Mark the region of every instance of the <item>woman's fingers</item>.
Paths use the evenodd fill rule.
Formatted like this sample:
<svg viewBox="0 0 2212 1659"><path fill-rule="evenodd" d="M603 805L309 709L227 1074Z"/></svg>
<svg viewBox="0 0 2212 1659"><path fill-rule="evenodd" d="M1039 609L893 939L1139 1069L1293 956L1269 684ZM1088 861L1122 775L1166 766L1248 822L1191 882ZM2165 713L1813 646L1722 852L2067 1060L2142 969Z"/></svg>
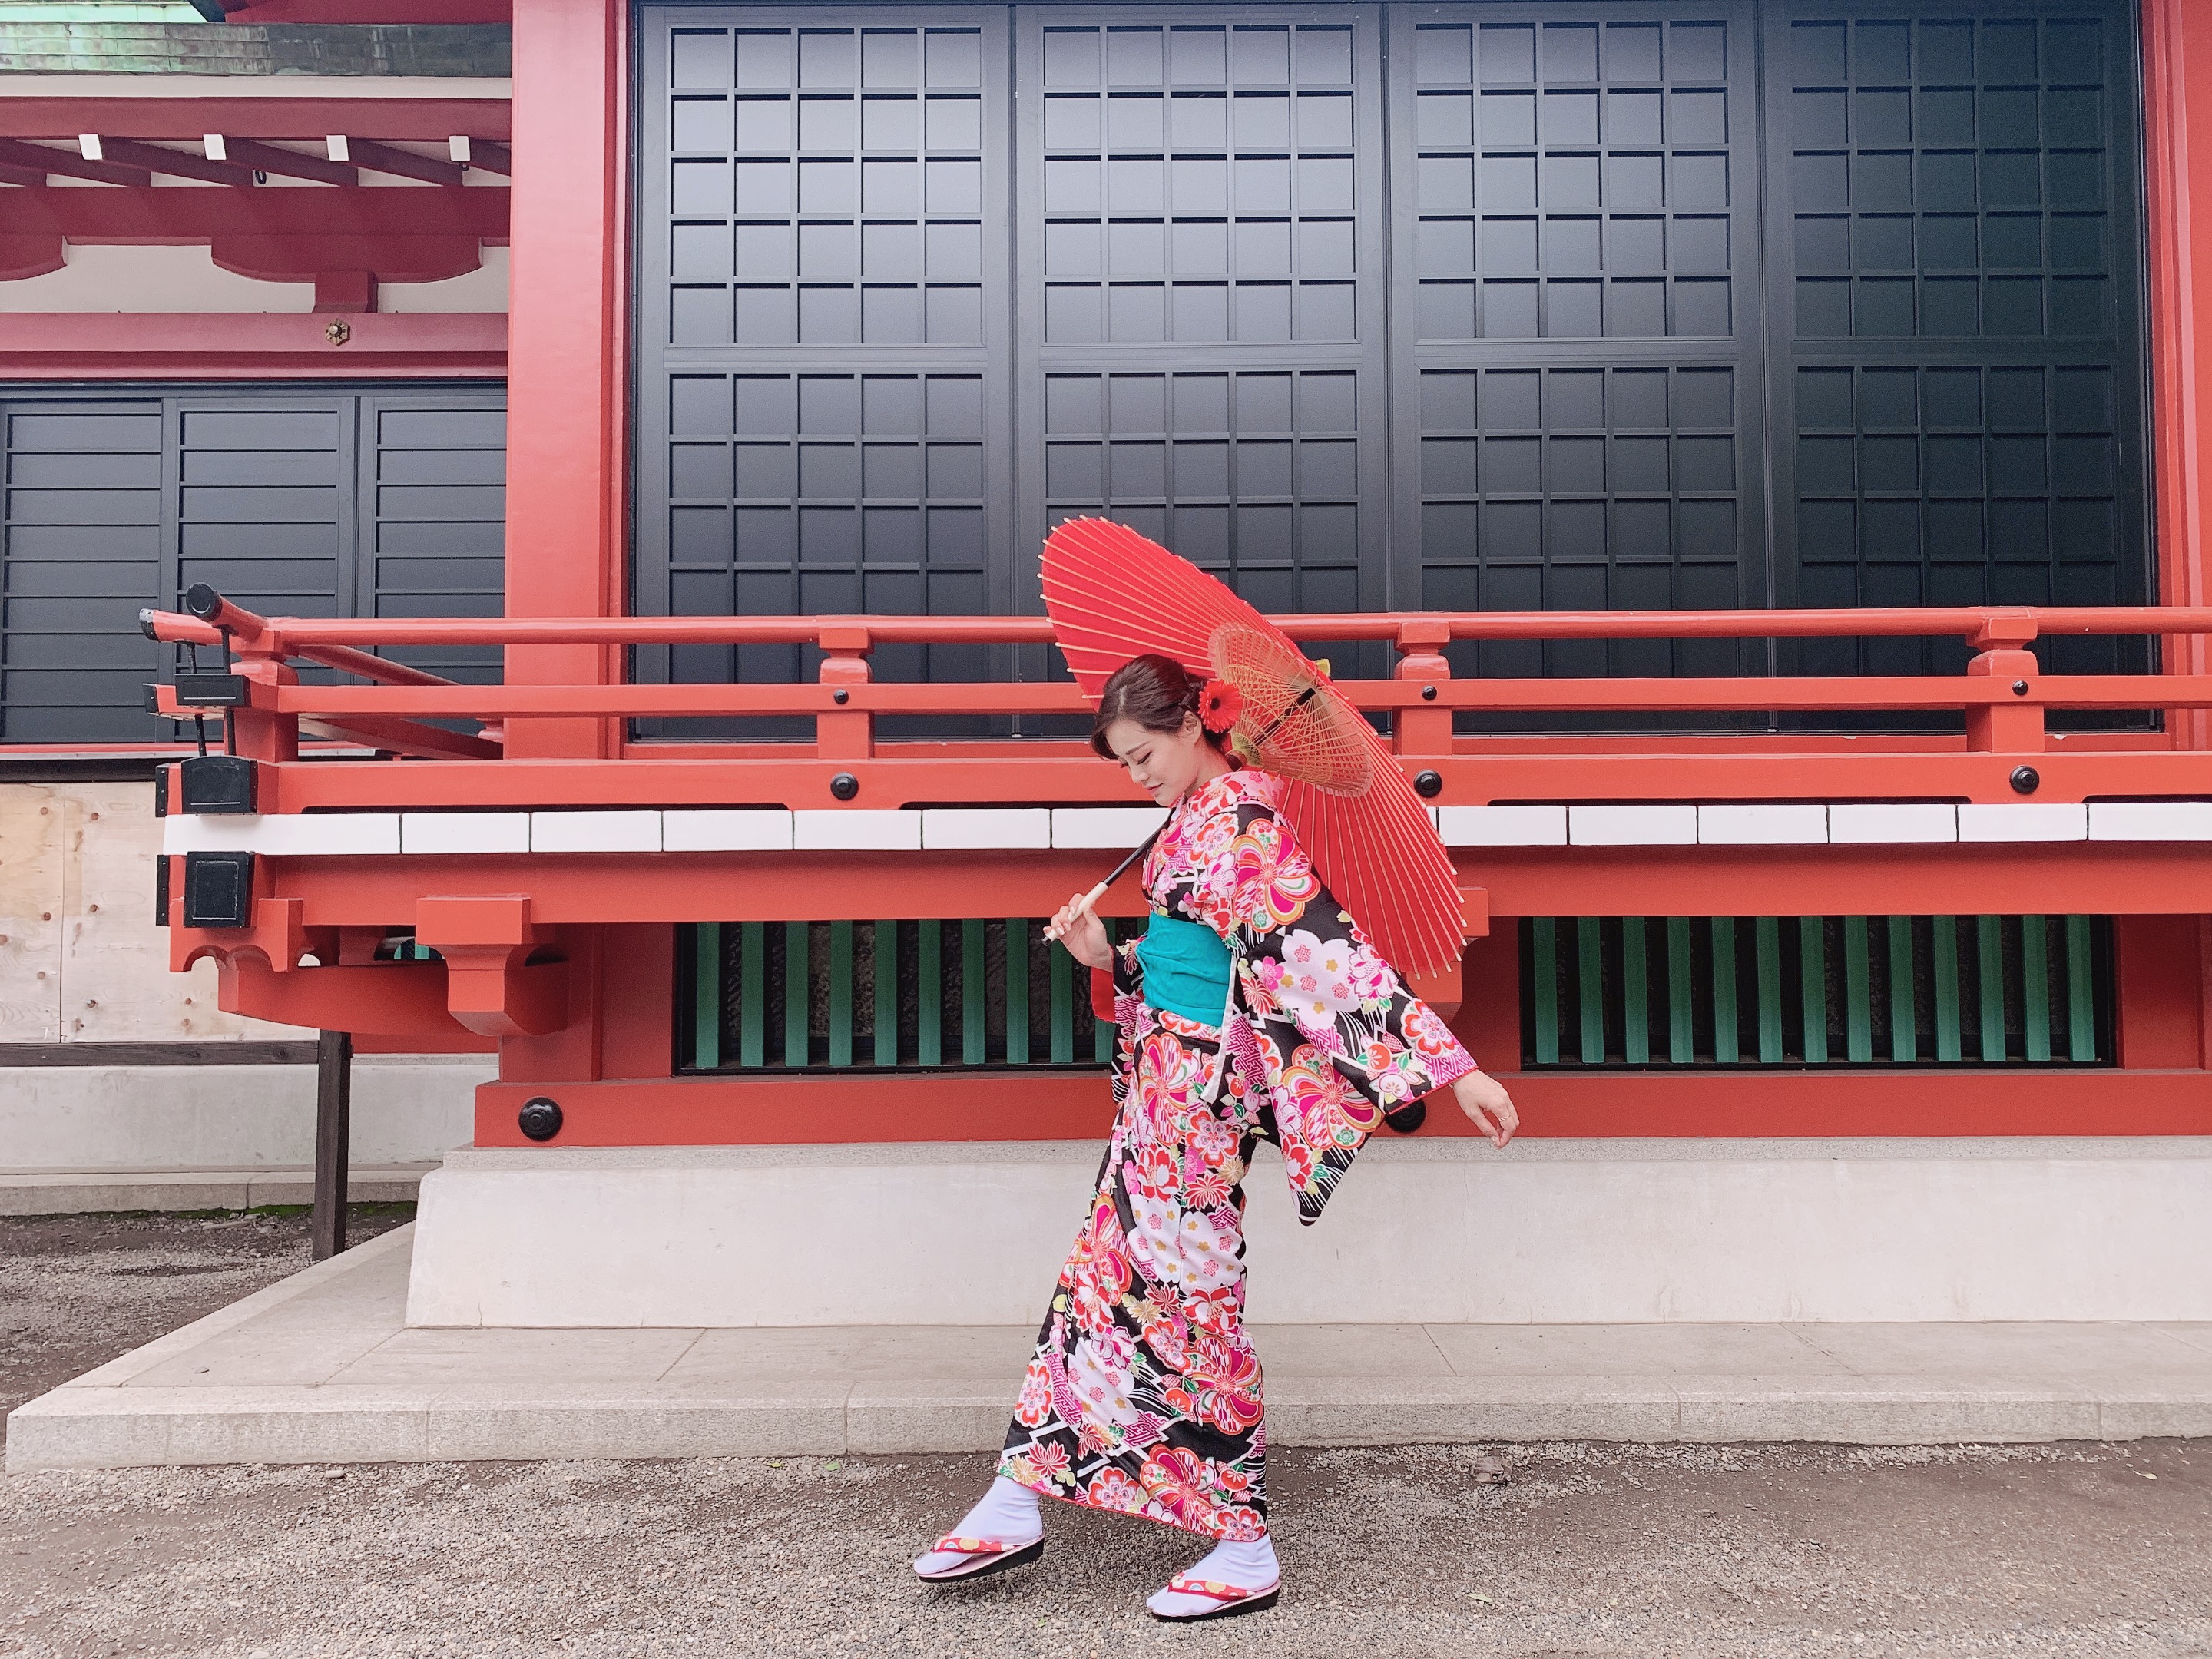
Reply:
<svg viewBox="0 0 2212 1659"><path fill-rule="evenodd" d="M1471 1105L1467 1108L1468 1114L1483 1134L1496 1141L1499 1133L1498 1125L1480 1105Z"/></svg>

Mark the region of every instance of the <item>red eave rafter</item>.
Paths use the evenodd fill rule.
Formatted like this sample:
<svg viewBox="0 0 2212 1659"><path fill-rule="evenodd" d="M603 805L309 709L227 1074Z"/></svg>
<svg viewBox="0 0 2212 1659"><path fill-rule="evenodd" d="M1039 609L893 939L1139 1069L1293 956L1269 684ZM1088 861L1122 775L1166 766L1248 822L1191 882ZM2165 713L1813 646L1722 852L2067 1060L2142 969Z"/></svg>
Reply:
<svg viewBox="0 0 2212 1659"><path fill-rule="evenodd" d="M0 313L0 372L15 380L64 380L185 378L195 380L459 379L501 378L506 372L507 319L503 313L365 313L346 317L347 336L341 345L328 337L329 317L310 314L204 313Z"/></svg>
<svg viewBox="0 0 2212 1659"><path fill-rule="evenodd" d="M134 139L197 142L210 131L241 138L320 140L333 132L387 141L441 142L454 136L503 143L511 137L511 105L506 99L338 97L71 97L29 95L0 98L0 137L72 141L86 131Z"/></svg>

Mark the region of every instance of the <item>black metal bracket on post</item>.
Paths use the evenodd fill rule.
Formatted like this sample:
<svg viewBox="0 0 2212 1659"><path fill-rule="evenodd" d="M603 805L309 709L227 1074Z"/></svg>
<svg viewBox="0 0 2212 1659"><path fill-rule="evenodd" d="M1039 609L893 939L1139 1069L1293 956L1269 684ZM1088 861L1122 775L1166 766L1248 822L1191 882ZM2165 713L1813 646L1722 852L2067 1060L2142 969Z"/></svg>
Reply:
<svg viewBox="0 0 2212 1659"><path fill-rule="evenodd" d="M352 1040L349 1032L324 1030L319 1033L317 1046L317 1118L311 1240L313 1260L322 1261L346 1249L346 1210L349 1164L349 1131Z"/></svg>

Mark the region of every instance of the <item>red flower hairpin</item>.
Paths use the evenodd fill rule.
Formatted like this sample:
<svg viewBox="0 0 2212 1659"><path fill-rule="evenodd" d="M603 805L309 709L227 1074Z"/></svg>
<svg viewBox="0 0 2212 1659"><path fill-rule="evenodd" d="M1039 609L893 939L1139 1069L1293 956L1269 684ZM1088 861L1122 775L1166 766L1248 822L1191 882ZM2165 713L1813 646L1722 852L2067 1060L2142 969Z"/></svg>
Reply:
<svg viewBox="0 0 2212 1659"><path fill-rule="evenodd" d="M1204 730L1218 734L1225 733L1232 727L1243 711L1243 702L1241 692L1234 684L1219 678L1207 680L1201 690L1199 703L1199 713Z"/></svg>

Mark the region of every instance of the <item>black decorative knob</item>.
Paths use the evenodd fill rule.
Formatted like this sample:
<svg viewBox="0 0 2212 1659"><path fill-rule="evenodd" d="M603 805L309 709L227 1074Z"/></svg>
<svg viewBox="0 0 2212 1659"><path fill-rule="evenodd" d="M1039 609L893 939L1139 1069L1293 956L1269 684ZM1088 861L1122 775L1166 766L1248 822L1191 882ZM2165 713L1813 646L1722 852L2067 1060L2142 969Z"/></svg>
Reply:
<svg viewBox="0 0 2212 1659"><path fill-rule="evenodd" d="M856 797L860 790L860 782L853 774L841 773L832 778L830 787L832 796L842 801L849 801Z"/></svg>
<svg viewBox="0 0 2212 1659"><path fill-rule="evenodd" d="M2033 793L2040 785L2039 775L2036 769L2023 765L2014 769L2010 775L2009 782L2014 791L2023 795Z"/></svg>
<svg viewBox="0 0 2212 1659"><path fill-rule="evenodd" d="M1413 781L1413 787L1418 793L1425 798L1431 799L1440 794L1443 787L1443 781L1439 773L1431 769L1425 769L1417 775Z"/></svg>
<svg viewBox="0 0 2212 1659"><path fill-rule="evenodd" d="M1419 1129L1425 1121L1426 1108L1425 1101L1416 1100L1384 1114L1385 1121L1389 1127L1399 1133L1410 1134Z"/></svg>
<svg viewBox="0 0 2212 1659"><path fill-rule="evenodd" d="M2011 689L2015 696L2027 696L2030 690L2029 683L2023 678L2014 682Z"/></svg>
<svg viewBox="0 0 2212 1659"><path fill-rule="evenodd" d="M832 692L833 702L839 705L846 704L849 700L849 690L845 688L837 688Z"/></svg>
<svg viewBox="0 0 2212 1659"><path fill-rule="evenodd" d="M1437 687L1431 684L1423 687L1420 694L1424 701L1434 702L1438 695Z"/></svg>
<svg viewBox="0 0 2212 1659"><path fill-rule="evenodd" d="M563 1124L563 1113L558 1103L549 1097L538 1097L527 1101L518 1114L518 1126L524 1135L533 1141L543 1142L550 1140L558 1134Z"/></svg>

